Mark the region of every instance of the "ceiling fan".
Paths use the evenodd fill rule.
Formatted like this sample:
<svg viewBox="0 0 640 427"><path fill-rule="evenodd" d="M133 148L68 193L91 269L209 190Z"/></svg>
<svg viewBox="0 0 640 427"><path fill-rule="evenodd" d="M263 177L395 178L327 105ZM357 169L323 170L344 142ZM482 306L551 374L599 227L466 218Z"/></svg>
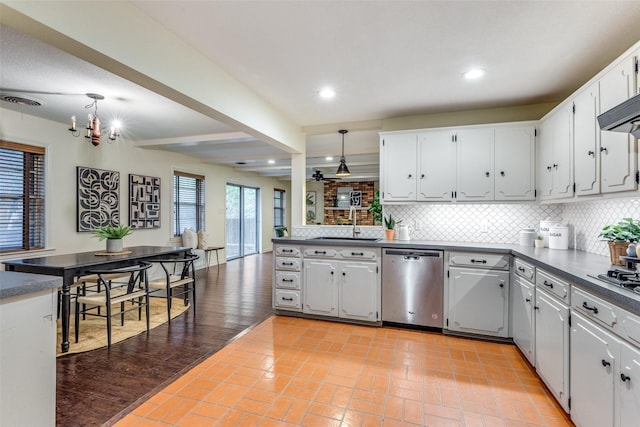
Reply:
<svg viewBox="0 0 640 427"><path fill-rule="evenodd" d="M311 177L312 178L316 181L335 181L339 179L329 178L325 178L323 174L320 170L315 170Z"/></svg>

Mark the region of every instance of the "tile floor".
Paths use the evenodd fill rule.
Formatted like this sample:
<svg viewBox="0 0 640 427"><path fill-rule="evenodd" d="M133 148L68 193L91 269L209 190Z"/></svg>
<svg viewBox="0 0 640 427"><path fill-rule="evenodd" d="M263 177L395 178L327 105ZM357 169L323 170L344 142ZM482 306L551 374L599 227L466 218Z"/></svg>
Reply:
<svg viewBox="0 0 640 427"><path fill-rule="evenodd" d="M380 426L572 426L570 421L514 346L448 336L440 334L389 328L377 328L279 316L269 318L197 366L119 421L116 426Z"/></svg>

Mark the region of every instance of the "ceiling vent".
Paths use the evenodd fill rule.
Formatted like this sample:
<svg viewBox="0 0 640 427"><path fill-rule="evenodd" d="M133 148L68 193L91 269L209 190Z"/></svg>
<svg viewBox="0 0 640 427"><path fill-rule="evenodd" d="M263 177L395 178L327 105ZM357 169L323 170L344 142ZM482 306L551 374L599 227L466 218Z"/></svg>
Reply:
<svg viewBox="0 0 640 427"><path fill-rule="evenodd" d="M8 94L1 94L0 97L2 100L10 103L26 105L36 107L42 106L42 103L36 100Z"/></svg>

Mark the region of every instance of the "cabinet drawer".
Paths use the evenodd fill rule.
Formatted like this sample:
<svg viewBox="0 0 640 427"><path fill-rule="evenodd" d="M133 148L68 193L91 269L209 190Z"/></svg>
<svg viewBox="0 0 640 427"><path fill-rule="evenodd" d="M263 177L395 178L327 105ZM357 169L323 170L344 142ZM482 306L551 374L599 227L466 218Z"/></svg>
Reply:
<svg viewBox="0 0 640 427"><path fill-rule="evenodd" d="M285 270L300 271L301 265L301 260L296 258L276 257L276 269L281 270Z"/></svg>
<svg viewBox="0 0 640 427"><path fill-rule="evenodd" d="M300 291L294 290L276 289L274 299L274 307L279 308L300 309L301 306L300 301Z"/></svg>
<svg viewBox="0 0 640 427"><path fill-rule="evenodd" d="M374 260L378 258L377 251L372 249L360 248L348 248L340 250L340 255L342 258L349 259L361 259Z"/></svg>
<svg viewBox="0 0 640 427"><path fill-rule="evenodd" d="M579 289L573 288L571 292L572 309L579 311L584 314L588 318L594 320L611 329L618 323L618 318L611 304L606 302L601 299Z"/></svg>
<svg viewBox="0 0 640 427"><path fill-rule="evenodd" d="M514 271L516 275L522 277L531 282L535 282L535 267L519 259L515 259L514 264Z"/></svg>
<svg viewBox="0 0 640 427"><path fill-rule="evenodd" d="M301 272L296 272L276 271L276 287L279 288L296 289L300 289L300 282Z"/></svg>
<svg viewBox="0 0 640 427"><path fill-rule="evenodd" d="M299 257L301 253L301 251L299 246L287 245L277 245L275 249L275 252L276 256L295 257Z"/></svg>
<svg viewBox="0 0 640 427"><path fill-rule="evenodd" d="M454 252L450 254L449 263L450 266L456 266L479 267L487 269L508 269L509 265L509 255L508 255L477 253L460 253Z"/></svg>
<svg viewBox="0 0 640 427"><path fill-rule="evenodd" d="M543 289L553 296L567 304L570 304L570 291L571 287L569 283L550 274L545 271L538 269L536 272L536 287Z"/></svg>
<svg viewBox="0 0 640 427"><path fill-rule="evenodd" d="M304 257L312 257L333 258L339 253L336 249L327 247L315 246L311 246L309 247L305 247L304 252Z"/></svg>

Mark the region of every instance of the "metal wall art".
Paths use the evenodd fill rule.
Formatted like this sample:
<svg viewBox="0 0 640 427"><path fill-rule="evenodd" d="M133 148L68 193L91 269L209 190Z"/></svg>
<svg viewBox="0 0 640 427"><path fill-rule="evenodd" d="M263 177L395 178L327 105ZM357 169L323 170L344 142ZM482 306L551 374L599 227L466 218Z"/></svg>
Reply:
<svg viewBox="0 0 640 427"><path fill-rule="evenodd" d="M160 228L160 178L133 174L129 174L129 220L131 228L136 229L143 229Z"/></svg>
<svg viewBox="0 0 640 427"><path fill-rule="evenodd" d="M119 201L119 191L120 177L119 172L115 171L103 170L84 167L77 167L77 231L81 232L86 231L91 231L103 226L111 225L116 226L120 224Z"/></svg>

